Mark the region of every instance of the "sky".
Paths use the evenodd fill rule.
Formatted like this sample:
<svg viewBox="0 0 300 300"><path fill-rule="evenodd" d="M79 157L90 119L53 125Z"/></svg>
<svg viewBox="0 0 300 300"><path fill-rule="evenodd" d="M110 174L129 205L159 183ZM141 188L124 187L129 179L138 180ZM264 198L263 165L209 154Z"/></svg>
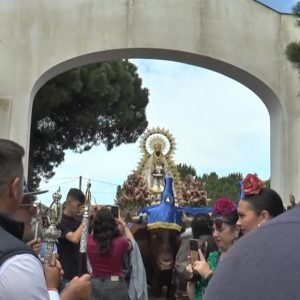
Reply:
<svg viewBox="0 0 300 300"><path fill-rule="evenodd" d="M270 128L268 111L260 99L246 87L231 79L215 72L185 64L167 61L151 60L131 60L138 68L139 75L143 80L143 85L149 89L150 95L146 113L149 124L147 128L162 127L168 130L175 138L177 149L174 154L175 163L185 163L195 167L198 175L215 171L219 176L225 176L233 172L240 172L245 175L250 172L256 172L263 180L270 177ZM38 197L43 203L48 204L54 191L60 186L63 196L67 194L68 188L79 186L79 176L83 177L82 188L85 192L87 179L91 179L92 198L99 204L108 204L113 203L117 185L123 183L131 172L136 168L141 156L139 141L134 144L122 145L107 152L104 146L94 147L91 151L81 154L67 152L65 162L55 170L56 174L49 182L41 185L42 189L47 188L50 192Z"/></svg>
<svg viewBox="0 0 300 300"><path fill-rule="evenodd" d="M266 181L270 176L270 125L269 114L263 102L249 89L237 82L225 76L209 70L180 63L168 61L137 59L130 61L138 67L139 76L143 79L143 86L148 88L150 93L146 114L149 123L148 128L161 127L168 129L175 139L177 148L174 154L174 160L176 164L183 163L194 166L199 176L205 173L215 172L220 176L226 176L233 172L241 172L244 176L250 173L257 173L260 178ZM51 205L53 193L60 187L62 195L64 200L68 191L71 187L79 187L79 176L82 176L82 189L85 193L88 178L91 180L91 186L92 202L99 204L113 204L116 192L117 185L122 185L126 178L137 166L142 155L140 151L139 140L134 144L121 145L108 152L104 146L93 147L90 151L78 155L67 150L65 160L55 171L56 175L47 182L41 182L40 189L48 189L48 193L38 196L38 200L47 205ZM269 1L265 0L264 3L286 12L288 8L296 2L287 0Z"/></svg>
<svg viewBox="0 0 300 300"><path fill-rule="evenodd" d="M297 0L258 0L258 2L260 2L274 9L284 13L289 13L292 11L292 7L297 3Z"/></svg>

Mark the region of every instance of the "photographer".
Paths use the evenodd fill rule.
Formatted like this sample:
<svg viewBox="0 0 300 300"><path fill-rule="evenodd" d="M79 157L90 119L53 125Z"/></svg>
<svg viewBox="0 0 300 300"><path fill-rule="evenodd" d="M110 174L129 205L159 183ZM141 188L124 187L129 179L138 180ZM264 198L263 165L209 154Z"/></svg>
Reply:
<svg viewBox="0 0 300 300"><path fill-rule="evenodd" d="M87 244L87 252L92 270L92 293L91 300L111 299L116 300L123 300L128 298L127 286L124 279L123 272L123 254L127 251L131 250L132 246L130 239L134 238L133 237L123 218L115 218L111 210L107 208L101 208L95 216L92 227L92 232L89 234ZM119 225L124 231L125 238L123 237L118 227Z"/></svg>
<svg viewBox="0 0 300 300"><path fill-rule="evenodd" d="M187 266L187 271L191 273L198 273L200 276L200 280L196 281L190 281L187 286L187 291L190 299L194 299L201 300L209 281L218 265L219 261L223 259L227 252L239 235L239 230L236 225L238 218L237 209L232 201L227 198L220 198L215 203L212 214L212 221L210 225L213 237L219 250L209 254L207 261L200 249L198 251L199 255L198 259Z"/></svg>

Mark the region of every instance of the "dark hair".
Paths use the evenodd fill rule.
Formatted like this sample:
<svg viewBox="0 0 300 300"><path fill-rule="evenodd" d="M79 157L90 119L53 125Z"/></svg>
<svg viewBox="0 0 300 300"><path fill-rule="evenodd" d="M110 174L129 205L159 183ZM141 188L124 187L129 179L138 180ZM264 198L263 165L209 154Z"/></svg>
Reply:
<svg viewBox="0 0 300 300"><path fill-rule="evenodd" d="M221 214L212 216L212 218L211 218L214 223L215 218L216 219L221 219L225 221L226 221L227 224L232 225L236 225L236 221L237 223L239 216L238 218L238 213L237 211L232 214L230 215L223 215Z"/></svg>
<svg viewBox="0 0 300 300"><path fill-rule="evenodd" d="M211 231L208 225L210 218L209 214L200 214L195 216L191 224L192 231L193 235L193 237L197 239L198 238L202 235L210 235L211 233Z"/></svg>
<svg viewBox="0 0 300 300"><path fill-rule="evenodd" d="M4 193L10 181L15 177L23 177L23 169L22 158L24 155L24 151L23 147L16 143L12 141L4 139L0 139L0 197Z"/></svg>
<svg viewBox="0 0 300 300"><path fill-rule="evenodd" d="M101 208L97 213L94 220L93 225L93 233L94 239L98 242L99 248L101 254L106 254L110 252L113 239L116 237L121 235L121 234L118 228L114 217L110 209L106 208Z"/></svg>
<svg viewBox="0 0 300 300"><path fill-rule="evenodd" d="M67 199L71 197L77 199L82 204L84 204L85 200L85 196L83 192L79 189L75 188L71 188L68 193L67 195Z"/></svg>
<svg viewBox="0 0 300 300"><path fill-rule="evenodd" d="M256 214L258 215L264 210L268 211L269 213L272 217L276 217L277 216L285 211L283 203L281 198L277 192L271 189L267 188L262 188L259 194L255 195L245 195L242 200L247 201L251 206Z"/></svg>

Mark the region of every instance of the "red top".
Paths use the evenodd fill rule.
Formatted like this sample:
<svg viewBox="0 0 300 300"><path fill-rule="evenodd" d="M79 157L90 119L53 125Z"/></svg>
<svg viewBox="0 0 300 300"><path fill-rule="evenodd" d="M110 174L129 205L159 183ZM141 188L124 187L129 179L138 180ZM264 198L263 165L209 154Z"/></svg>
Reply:
<svg viewBox="0 0 300 300"><path fill-rule="evenodd" d="M112 247L109 253L104 255L100 253L98 243L89 233L87 243L87 252L93 272L93 277L122 276L123 260L123 255L127 250L129 246L129 241L122 236L116 237L112 242Z"/></svg>

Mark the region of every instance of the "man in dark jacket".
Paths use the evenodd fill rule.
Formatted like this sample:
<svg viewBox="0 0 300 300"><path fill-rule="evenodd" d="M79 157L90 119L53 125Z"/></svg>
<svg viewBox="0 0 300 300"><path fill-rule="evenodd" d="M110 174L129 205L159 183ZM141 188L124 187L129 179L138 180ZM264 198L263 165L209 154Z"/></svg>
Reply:
<svg viewBox="0 0 300 300"><path fill-rule="evenodd" d="M79 267L79 248L81 236L83 225L81 218L79 216L83 203L84 205L85 196L81 190L76 188L71 188L68 193L66 199L66 206L60 223L58 227L61 231L61 236L59 239L58 252L62 266L64 270L64 278L63 283L61 288L63 289L67 283L71 281L74 277L78 275Z"/></svg>
<svg viewBox="0 0 300 300"><path fill-rule="evenodd" d="M60 262L53 260L51 266L45 266L43 267L35 252L21 240L23 234L24 224L13 219L16 212L23 199L23 171L22 158L24 155L24 149L16 143L5 139L0 139L0 291L1 299L12 299L16 300L31 299L59 299L57 288L60 280L61 272ZM73 282L61 297L62 300L77 299L87 299L90 291L90 285L88 281L88 274L86 277L82 277ZM79 293L78 288L80 284L81 291L86 297L77 298Z"/></svg>

